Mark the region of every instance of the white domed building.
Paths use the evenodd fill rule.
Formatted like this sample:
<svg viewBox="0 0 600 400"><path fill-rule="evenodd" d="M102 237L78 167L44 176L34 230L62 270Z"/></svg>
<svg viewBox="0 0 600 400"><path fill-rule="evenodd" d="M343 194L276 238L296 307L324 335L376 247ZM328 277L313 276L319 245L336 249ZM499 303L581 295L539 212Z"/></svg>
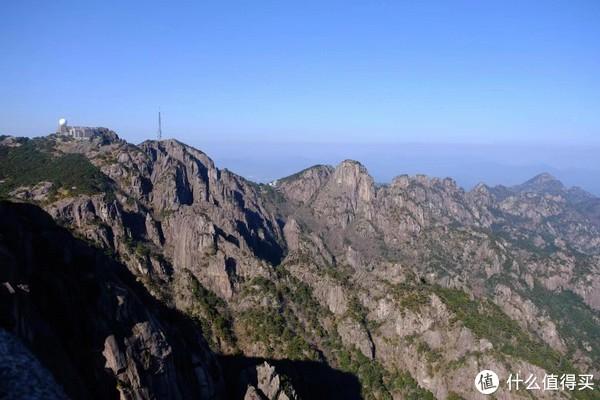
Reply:
<svg viewBox="0 0 600 400"><path fill-rule="evenodd" d="M58 127L57 134L68 136L78 139L89 138L94 136L100 133L100 128L77 126L68 126L66 118L60 118L58 123Z"/></svg>
<svg viewBox="0 0 600 400"><path fill-rule="evenodd" d="M57 133L66 134L68 131L67 124L67 120L64 118L60 118L58 124L58 128Z"/></svg>

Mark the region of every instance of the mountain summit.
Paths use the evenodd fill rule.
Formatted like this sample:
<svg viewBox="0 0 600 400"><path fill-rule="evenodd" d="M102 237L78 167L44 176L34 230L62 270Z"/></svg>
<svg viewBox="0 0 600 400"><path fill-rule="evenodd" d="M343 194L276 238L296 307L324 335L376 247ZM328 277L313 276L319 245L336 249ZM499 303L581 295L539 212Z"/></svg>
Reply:
<svg viewBox="0 0 600 400"><path fill-rule="evenodd" d="M553 176L547 173L542 173L520 185L514 186L513 190L520 192L527 192L550 193L557 193L562 192L565 188L563 184L557 179Z"/></svg>

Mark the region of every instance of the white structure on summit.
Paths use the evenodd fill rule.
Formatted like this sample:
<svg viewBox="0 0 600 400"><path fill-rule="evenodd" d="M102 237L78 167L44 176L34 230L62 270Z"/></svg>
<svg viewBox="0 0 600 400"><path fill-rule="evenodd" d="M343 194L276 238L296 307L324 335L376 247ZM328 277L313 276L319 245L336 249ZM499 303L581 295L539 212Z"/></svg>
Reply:
<svg viewBox="0 0 600 400"><path fill-rule="evenodd" d="M99 128L78 126L68 126L67 121L64 117L59 120L57 133L61 135L70 136L79 139L92 137L101 132Z"/></svg>

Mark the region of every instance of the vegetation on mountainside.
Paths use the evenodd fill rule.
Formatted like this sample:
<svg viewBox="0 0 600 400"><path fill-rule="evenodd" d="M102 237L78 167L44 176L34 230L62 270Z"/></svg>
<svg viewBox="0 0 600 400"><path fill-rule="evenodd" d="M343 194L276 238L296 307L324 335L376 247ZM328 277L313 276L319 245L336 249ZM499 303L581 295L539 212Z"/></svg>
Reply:
<svg viewBox="0 0 600 400"><path fill-rule="evenodd" d="M253 297L260 298L279 304L278 308L258 304L241 312L239 316L240 325L244 332L244 336L256 343L262 343L268 356L296 360L318 360L319 356L315 349L309 343L305 337L310 335L310 331L317 328L310 329L316 317L302 317L309 322L303 323L297 314L297 303L307 305L311 302L309 293L281 282L276 283L263 277L255 277L247 283L243 290L243 295L247 300Z"/></svg>
<svg viewBox="0 0 600 400"><path fill-rule="evenodd" d="M392 394L402 394L404 399L415 400L432 400L435 398L432 393L421 387L417 383L408 372L395 370L391 371L386 370L378 361L369 359L354 347L349 350L342 345L338 337L332 340L331 346L335 348L335 352L338 366L341 370L351 373L357 377L361 385L361 393L363 398L367 400L376 399L392 400Z"/></svg>
<svg viewBox="0 0 600 400"><path fill-rule="evenodd" d="M260 343L265 346L266 356L296 360L320 360L323 356L330 365L357 377L361 387L361 394L364 399L391 399L393 394L402 393L406 399L434 399L433 395L428 391L421 388L407 372L388 371L376 360L369 359L354 347L344 345L335 329L326 329L323 325L325 320L334 318L330 311L323 308L314 297L312 288L283 269L279 269L277 279L272 280L262 277L256 277L246 283L241 294L246 300L253 296L266 302L275 302L278 306L257 305L242 311L239 316L239 320L249 341L253 343ZM367 312L356 297L351 297L349 305L348 315L364 325L368 325ZM323 352L322 357L316 348Z"/></svg>
<svg viewBox="0 0 600 400"><path fill-rule="evenodd" d="M554 374L572 373L577 375L578 371L568 360L558 352L550 348L547 344L535 339L524 331L519 325L502 311L499 306L487 299L473 300L463 291L438 287L433 289L454 314L477 336L486 338L491 341L500 352L524 360L541 367L547 371ZM589 391L572 392L573 398L580 399L594 399L599 397L596 393ZM556 304L560 304L560 298L555 300Z"/></svg>
<svg viewBox="0 0 600 400"><path fill-rule="evenodd" d="M466 292L456 289L445 288L413 280L400 284L390 286L391 292L402 307L418 313L420 308L429 303L431 294L437 295L454 315L455 321L459 321L472 331L477 337L488 339L494 346L495 351L523 360L557 374L578 372L568 359L542 341L523 330L517 322L504 313L500 307L488 299L472 299ZM566 291L559 294L553 293L536 286L530 297L538 300L540 307L548 309L553 321L559 321L558 326L561 336L583 339L592 349L592 354L599 350L593 344L600 340L598 329L599 315L585 305L581 299L573 293ZM430 363L435 363L441 355L432 350L423 342L418 342L417 349ZM573 397L584 399L595 397L589 392L578 392Z"/></svg>
<svg viewBox="0 0 600 400"><path fill-rule="evenodd" d="M279 206L285 203L285 199L281 193L275 188L267 184L253 184L260 194L267 200L267 204L273 204Z"/></svg>
<svg viewBox="0 0 600 400"><path fill-rule="evenodd" d="M467 293L459 290L439 287L434 287L435 292L455 315L468 328L477 336L490 340L499 351L505 354L520 358L553 372L572 372L573 368L559 353L540 341L535 339L528 334L513 320L509 317L494 303L486 299L477 301L470 298Z"/></svg>
<svg viewBox="0 0 600 400"><path fill-rule="evenodd" d="M293 330L291 325L297 325L297 321L293 321L296 317L290 312L286 310L282 313L266 307L254 308L241 312L240 317L240 322L244 327L246 336L252 343L263 343L268 357L279 357L291 360L306 360L317 359L318 355L301 335Z"/></svg>
<svg viewBox="0 0 600 400"><path fill-rule="evenodd" d="M410 310L417 313L423 305L424 306L430 303L430 297L431 291L428 285L411 282L406 282L394 285L390 285L390 290L395 300L399 302L400 306L404 309Z"/></svg>
<svg viewBox="0 0 600 400"><path fill-rule="evenodd" d="M68 154L56 155L52 154L53 149L50 139L23 139L20 146L13 147L1 146L0 148L0 197L7 197L11 191L23 186L29 187L41 182L47 181L53 183L49 196L56 196L59 190L63 189L71 195L98 193L112 193L112 187L110 179L105 175L84 156L79 154Z"/></svg>
<svg viewBox="0 0 600 400"><path fill-rule="evenodd" d="M600 342L600 313L588 307L578 295L568 290L564 290L558 293L552 292L547 290L541 286L537 285L531 291L531 298L540 308L545 309L556 324L559 332L562 338L566 339L570 351L574 352L577 348L586 347L585 351L589 353L593 359L600 359L600 346L596 345Z"/></svg>
<svg viewBox="0 0 600 400"><path fill-rule="evenodd" d="M221 350L225 347L232 349L237 350L237 341L232 328L232 317L227 305L222 299L206 288L189 272L187 278L191 284L192 304L189 314L198 322L201 327L210 346L215 350Z"/></svg>

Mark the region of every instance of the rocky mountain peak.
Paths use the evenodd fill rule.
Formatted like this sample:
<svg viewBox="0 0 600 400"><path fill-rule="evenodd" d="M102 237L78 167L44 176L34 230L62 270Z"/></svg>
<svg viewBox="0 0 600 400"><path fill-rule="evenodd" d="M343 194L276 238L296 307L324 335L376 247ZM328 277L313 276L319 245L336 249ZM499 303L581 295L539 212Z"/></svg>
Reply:
<svg viewBox="0 0 600 400"><path fill-rule="evenodd" d="M148 152L155 157L171 157L183 163L194 162L199 162L208 169L215 170L214 161L203 152L193 147L180 142L174 139L167 139L165 140L157 141L155 140L143 142L140 147Z"/></svg>
<svg viewBox="0 0 600 400"><path fill-rule="evenodd" d="M553 176L548 173L542 173L538 175L520 185L514 186L513 189L517 192L528 192L539 193L546 192L551 194L555 194L564 191L565 189L564 185L557 179Z"/></svg>
<svg viewBox="0 0 600 400"><path fill-rule="evenodd" d="M488 186L483 183L479 183L474 187L473 187L471 191L466 194L471 199L475 201L478 205L483 206L481 205L489 206L493 203L493 195L491 190Z"/></svg>
<svg viewBox="0 0 600 400"><path fill-rule="evenodd" d="M326 181L327 182L314 193L314 200L310 203L314 210L326 221L334 226L341 226L345 227L359 215L369 218L372 216L376 190L374 180L363 165L355 161L349 160L345 160L337 166Z"/></svg>
<svg viewBox="0 0 600 400"><path fill-rule="evenodd" d="M122 139L113 131L107 128L95 128L95 132L92 137L82 140L71 138L73 137L57 134L52 134L46 137L37 138L37 140L44 141L54 147L55 151L63 153L73 153L82 154L89 158L93 158L100 153L110 151L116 148L129 145L126 141Z"/></svg>
<svg viewBox="0 0 600 400"><path fill-rule="evenodd" d="M405 174L404 174L394 178L391 183L392 188L393 187L404 188L408 187L410 183L410 179L409 175Z"/></svg>
<svg viewBox="0 0 600 400"><path fill-rule="evenodd" d="M369 174L366 168L359 162L352 160L344 160L336 167L327 185L327 190L334 195L345 195L352 203L355 208L360 204L366 204L371 202L375 196L375 186L373 178Z"/></svg>
<svg viewBox="0 0 600 400"><path fill-rule="evenodd" d="M479 183L473 187L472 191L476 193L485 194L487 194L486 195L490 193L490 191L489 187L485 184L481 182Z"/></svg>
<svg viewBox="0 0 600 400"><path fill-rule="evenodd" d="M284 195L288 200L292 200L297 202L308 203L314 196L319 189L328 181L334 170L334 168L328 165L315 165L290 176L281 179L276 182L276 186Z"/></svg>
<svg viewBox="0 0 600 400"><path fill-rule="evenodd" d="M335 170L336 172L343 171L356 171L359 173L368 175L368 172L365 166L358 161L350 159L346 159L341 162L336 166Z"/></svg>
<svg viewBox="0 0 600 400"><path fill-rule="evenodd" d="M344 160L336 167L331 180L333 184L356 192L360 199L367 202L372 200L374 195L374 180L369 174L366 168L360 162L352 160Z"/></svg>
<svg viewBox="0 0 600 400"><path fill-rule="evenodd" d="M546 172L544 172L537 175L528 181L526 182L531 182L540 183L556 181L559 180L552 175Z"/></svg>

